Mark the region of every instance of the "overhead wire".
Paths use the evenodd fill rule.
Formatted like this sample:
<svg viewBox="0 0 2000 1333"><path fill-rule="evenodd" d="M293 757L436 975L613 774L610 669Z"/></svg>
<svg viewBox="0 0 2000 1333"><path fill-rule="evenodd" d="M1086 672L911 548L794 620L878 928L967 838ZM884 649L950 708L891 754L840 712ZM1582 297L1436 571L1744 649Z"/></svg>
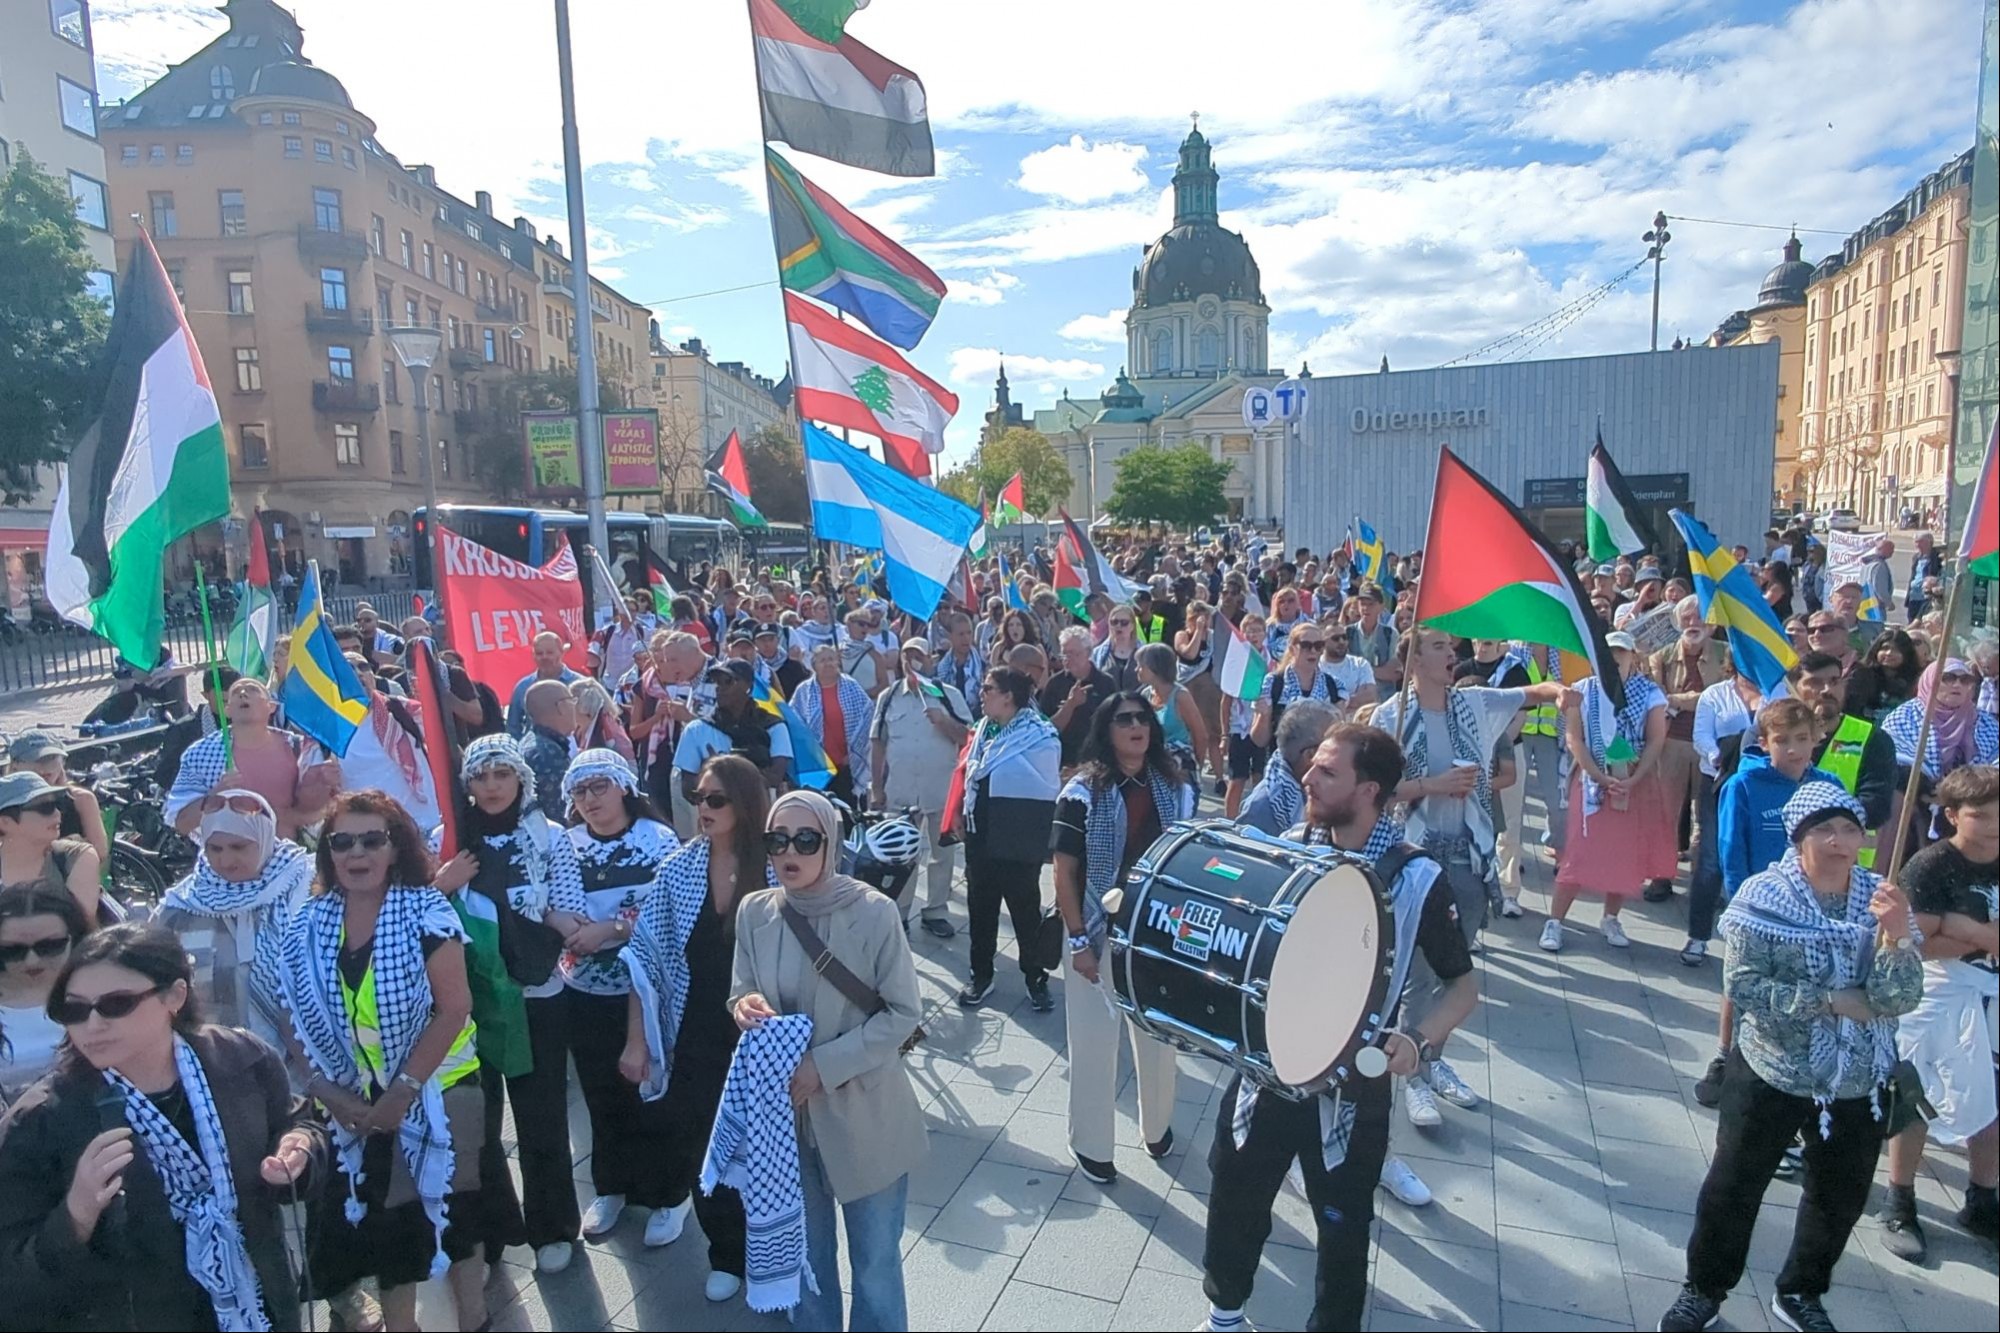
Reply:
<svg viewBox="0 0 2000 1333"><path fill-rule="evenodd" d="M1513 343L1527 339L1539 339L1530 346L1539 346L1601 300L1640 269L1648 260L1641 258L1619 274L1553 311L1516 330L1441 364L1440 369L1469 362L1492 354Z"/></svg>

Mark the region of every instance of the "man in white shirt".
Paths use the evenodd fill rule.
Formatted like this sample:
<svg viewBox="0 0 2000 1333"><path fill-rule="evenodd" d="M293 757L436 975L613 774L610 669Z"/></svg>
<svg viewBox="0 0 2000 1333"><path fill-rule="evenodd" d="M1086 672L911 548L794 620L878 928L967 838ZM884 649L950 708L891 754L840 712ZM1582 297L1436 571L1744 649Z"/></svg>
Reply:
<svg viewBox="0 0 2000 1333"><path fill-rule="evenodd" d="M759 707L753 697L755 669L746 661L728 660L711 663L704 676L715 692L715 704L709 714L685 725L674 753L673 766L679 778L681 796L692 806L696 781L702 765L713 754L737 752L758 767L774 790L783 790L788 784L793 753L787 728L779 718Z"/></svg>
<svg viewBox="0 0 2000 1333"><path fill-rule="evenodd" d="M870 725L871 806L880 810L916 810L929 847L921 915L925 930L938 938L951 938L955 932L947 916L955 849L940 841L945 800L972 715L963 696L955 687L930 679L931 663L927 641L914 636L902 645L900 677L877 697Z"/></svg>
<svg viewBox="0 0 2000 1333"><path fill-rule="evenodd" d="M1374 703L1377 698L1376 674L1373 667L1366 659L1351 651L1350 637L1337 622L1337 616L1322 616L1322 620L1329 625L1319 669L1329 674L1339 689L1340 704L1339 709L1343 717L1350 717L1362 706Z"/></svg>

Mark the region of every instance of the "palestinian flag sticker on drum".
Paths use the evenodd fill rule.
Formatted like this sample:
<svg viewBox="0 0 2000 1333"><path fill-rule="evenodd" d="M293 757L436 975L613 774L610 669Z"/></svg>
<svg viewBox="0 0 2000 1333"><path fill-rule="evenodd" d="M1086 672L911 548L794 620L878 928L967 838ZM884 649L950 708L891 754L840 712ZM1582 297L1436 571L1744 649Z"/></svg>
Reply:
<svg viewBox="0 0 2000 1333"><path fill-rule="evenodd" d="M1168 925L1174 951L1198 962L1207 962L1216 943L1216 932L1221 923L1221 911L1216 905L1185 901L1168 910Z"/></svg>
<svg viewBox="0 0 2000 1333"><path fill-rule="evenodd" d="M1234 882L1243 878L1244 870L1217 857L1211 857L1203 867L1206 872Z"/></svg>

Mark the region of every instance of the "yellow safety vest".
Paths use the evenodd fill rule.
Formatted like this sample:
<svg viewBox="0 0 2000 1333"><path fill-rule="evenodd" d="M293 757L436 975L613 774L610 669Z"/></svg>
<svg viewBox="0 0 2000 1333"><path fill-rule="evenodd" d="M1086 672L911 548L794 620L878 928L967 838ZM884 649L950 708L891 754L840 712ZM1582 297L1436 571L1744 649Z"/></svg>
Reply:
<svg viewBox="0 0 2000 1333"><path fill-rule="evenodd" d="M1559 707L1554 704L1544 704L1529 708L1522 730L1523 737L1539 735L1554 738L1560 735ZM1538 684L1547 679L1547 675L1532 652L1528 656L1527 669L1532 684Z"/></svg>
<svg viewBox="0 0 2000 1333"><path fill-rule="evenodd" d="M1855 794L1866 744L1875 729L1871 722L1849 715L1845 715L1816 766L1837 779L1848 793ZM1858 860L1863 867L1872 869L1876 862L1875 849L1871 847L1861 850Z"/></svg>
<svg viewBox="0 0 2000 1333"><path fill-rule="evenodd" d="M353 1051L364 1077L379 1091L387 1091L397 1072L386 1068L379 1025L375 971L372 960L358 987L350 987L343 976L340 981L341 993L354 1041ZM433 1075L443 1091L480 1071L475 1042L476 1026L469 1017Z"/></svg>
<svg viewBox="0 0 2000 1333"><path fill-rule="evenodd" d="M1138 635L1141 641L1147 643L1161 642L1164 631L1164 619L1157 614L1143 619L1138 619L1135 614Z"/></svg>

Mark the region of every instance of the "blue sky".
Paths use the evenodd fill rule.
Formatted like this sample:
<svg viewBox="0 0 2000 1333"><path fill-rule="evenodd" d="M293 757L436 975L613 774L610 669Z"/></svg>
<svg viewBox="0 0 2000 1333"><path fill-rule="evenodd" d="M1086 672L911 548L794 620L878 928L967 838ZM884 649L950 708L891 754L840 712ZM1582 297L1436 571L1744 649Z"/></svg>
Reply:
<svg viewBox="0 0 2000 1333"><path fill-rule="evenodd" d="M953 291L914 360L962 396L947 455L970 449L1003 350L1017 400L1033 405L1105 387L1124 361L1122 320L1141 247L1169 225L1174 152L1197 108L1220 174L1223 222L1249 239L1273 310L1273 363L1325 374L1439 364L1527 326L1630 267L1656 209L1681 218L1798 226L1814 260L1973 139L1979 34L1977 0L1734 0L1341 0L1331 3L1057 0L872 0L849 31L925 79L941 159L938 178L904 183L794 154L798 168L940 269ZM779 375L786 356L757 156L757 117L745 7L735 0L572 0L581 130L596 271L656 313L671 339L700 335L715 354ZM462 197L491 189L499 213L562 226L559 119L548 0L297 0L307 56L340 77L387 147ZM1662 336L1704 337L1731 310L1751 304L1785 232L1676 220L1663 297ZM214 4L192 0L95 0L100 92L110 102L192 53L224 24ZM1537 357L1635 349L1646 344L1651 288L1642 272L1536 350Z"/></svg>

